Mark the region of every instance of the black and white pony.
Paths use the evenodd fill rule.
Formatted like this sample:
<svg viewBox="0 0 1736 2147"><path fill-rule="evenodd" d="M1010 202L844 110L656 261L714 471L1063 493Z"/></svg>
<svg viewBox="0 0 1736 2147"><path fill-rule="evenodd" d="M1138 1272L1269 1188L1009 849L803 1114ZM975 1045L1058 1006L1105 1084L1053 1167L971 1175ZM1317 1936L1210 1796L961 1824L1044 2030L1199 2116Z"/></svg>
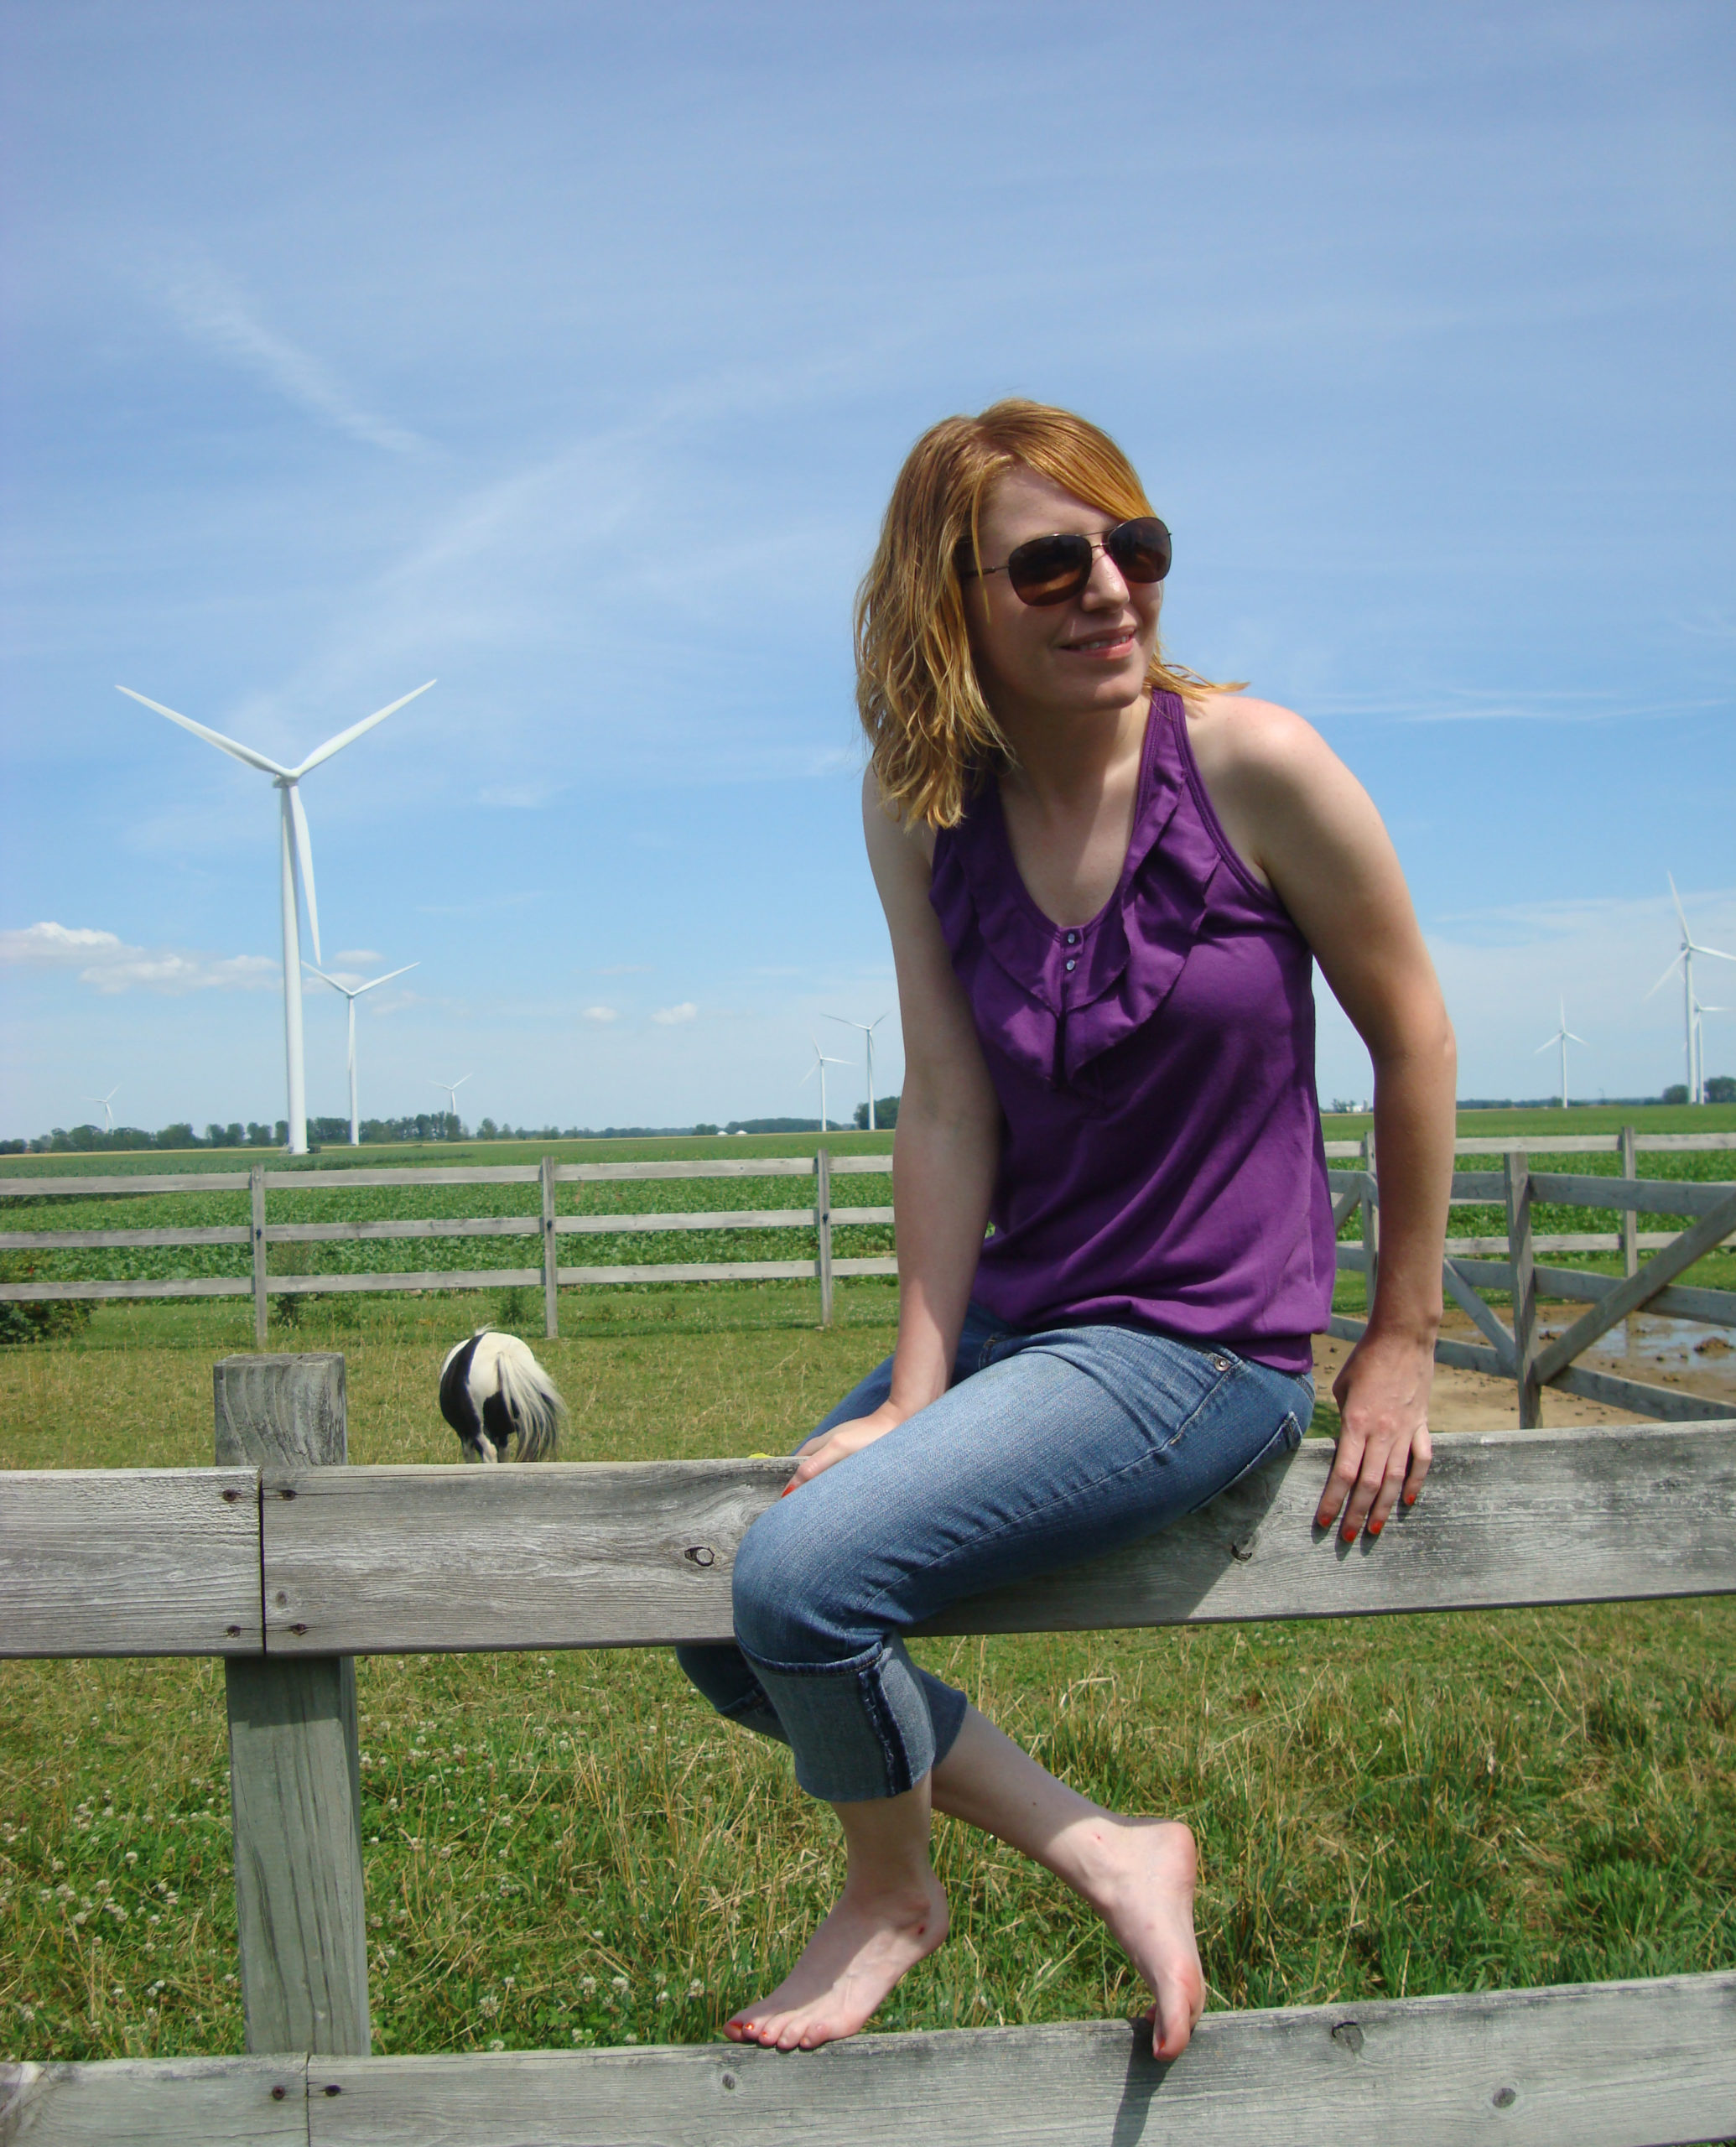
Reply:
<svg viewBox="0 0 1736 2147"><path fill-rule="evenodd" d="M513 1335L483 1328L454 1349L442 1364L439 1394L441 1412L460 1437L465 1462L543 1461L556 1458L559 1430L568 1419L565 1404L527 1344Z"/></svg>

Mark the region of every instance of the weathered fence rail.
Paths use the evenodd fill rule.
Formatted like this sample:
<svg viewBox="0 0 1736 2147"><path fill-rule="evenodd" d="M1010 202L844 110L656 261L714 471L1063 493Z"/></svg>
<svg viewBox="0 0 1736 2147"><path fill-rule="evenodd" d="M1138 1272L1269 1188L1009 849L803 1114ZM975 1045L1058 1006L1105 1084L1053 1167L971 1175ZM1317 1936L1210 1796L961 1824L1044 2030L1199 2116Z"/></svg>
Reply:
<svg viewBox="0 0 1736 2147"><path fill-rule="evenodd" d="M1192 2147L1339 2147L1348 2129L1379 2139L1649 2147L1736 2134L1736 1973L1207 2016L1182 2059L1158 2066L1138 2027L1117 2022L871 2037L799 2057L731 2046L377 2059L371 2057L353 1654L382 1650L534 1648L641 1645L728 1634L730 1572L742 1533L787 1479L787 1463L740 1461L551 1466L534 1469L346 1469L343 1359L253 1355L216 1367L216 1468L207 1471L21 1472L0 1477L0 1648L13 1655L213 1654L226 1657L237 1923L248 2057L0 2066L0 2143L317 2142L333 2147L845 2147L923 2137L972 2146L1115 2147L1184 2140ZM1311 1524L1328 1454L1307 1444L1160 1540L1021 1589L961 1604L933 1630L969 1633L1474 1608L1736 1592L1736 1421L1443 1439L1426 1499L1350 1548Z"/></svg>

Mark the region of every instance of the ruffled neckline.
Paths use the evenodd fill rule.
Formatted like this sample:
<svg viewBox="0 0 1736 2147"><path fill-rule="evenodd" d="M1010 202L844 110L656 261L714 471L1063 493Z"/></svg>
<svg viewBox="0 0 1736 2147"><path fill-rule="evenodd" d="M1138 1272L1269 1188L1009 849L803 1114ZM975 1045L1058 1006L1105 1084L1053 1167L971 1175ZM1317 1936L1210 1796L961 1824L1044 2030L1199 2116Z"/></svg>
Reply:
<svg viewBox="0 0 1736 2147"><path fill-rule="evenodd" d="M1162 693L1152 696L1143 744L1133 824L1120 880L1103 908L1086 925L1059 926L1037 905L1016 867L997 783L991 781L962 823L938 839L929 896L986 1039L1055 1089L1071 1088L1083 1068L1151 1020L1173 991L1196 942L1225 860L1198 810L1181 810L1190 796L1182 706L1177 696Z"/></svg>

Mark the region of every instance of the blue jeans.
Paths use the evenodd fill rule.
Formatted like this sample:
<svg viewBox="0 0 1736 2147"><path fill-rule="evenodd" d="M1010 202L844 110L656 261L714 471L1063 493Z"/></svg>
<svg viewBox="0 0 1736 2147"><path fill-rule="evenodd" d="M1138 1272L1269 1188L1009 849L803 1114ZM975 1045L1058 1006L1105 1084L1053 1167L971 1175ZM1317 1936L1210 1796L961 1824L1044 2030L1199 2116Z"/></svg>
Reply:
<svg viewBox="0 0 1736 2147"><path fill-rule="evenodd" d="M888 1797L910 1790L950 1748L964 1717L965 1697L912 1663L901 1635L956 1599L1110 1552L1195 1510L1251 1469L1299 1444L1313 1406L1312 1382L1234 1355L1121 1325L1067 1326L1032 1333L1007 1332L973 1304L964 1327L949 1391L885 1436L772 1505L747 1531L733 1567L734 1644L680 1646L681 1668L722 1715L792 1746L798 1782L810 1795L838 1803ZM890 1358L847 1395L811 1437L876 1409L891 1390Z"/></svg>

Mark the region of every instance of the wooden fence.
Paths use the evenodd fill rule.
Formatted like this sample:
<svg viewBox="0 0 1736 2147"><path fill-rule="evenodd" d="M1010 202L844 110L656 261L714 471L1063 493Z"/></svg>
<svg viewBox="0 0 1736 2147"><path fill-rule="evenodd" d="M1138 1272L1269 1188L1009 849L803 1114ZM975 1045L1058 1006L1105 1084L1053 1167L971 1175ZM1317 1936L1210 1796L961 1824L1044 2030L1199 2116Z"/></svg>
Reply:
<svg viewBox="0 0 1736 2147"><path fill-rule="evenodd" d="M546 1156L538 1165L443 1168L272 1170L137 1177L0 1177L0 1198L249 1191L251 1223L193 1229L0 1231L0 1250L250 1245L252 1277L0 1283L0 1300L252 1296L257 1345L264 1347L272 1295L540 1287L547 1336L557 1335L561 1287L787 1279L818 1281L823 1323L832 1320L837 1277L897 1275L896 1256L834 1257L834 1230L855 1224L892 1224L893 1208L833 1206L834 1177L887 1172L886 1156L834 1157L823 1146L812 1157L708 1162L568 1164ZM1442 1338L1437 1360L1515 1380L1520 1427L1536 1425L1545 1385L1665 1421L1703 1415L1702 1398L1593 1369L1577 1361L1607 1332L1640 1311L1736 1327L1736 1292L1677 1286L1685 1269L1736 1232L1736 1185L1636 1177L1639 1154L1736 1150L1736 1134L1637 1136L1631 1127L1615 1136L1565 1136L1548 1141L1549 1156L1617 1152L1620 1177L1532 1171L1521 1139L1482 1136L1456 1141L1456 1156L1500 1158L1501 1168L1455 1172L1453 1204L1503 1207L1507 1226L1499 1236L1448 1237L1443 1287L1486 1339L1482 1344ZM293 1223L268 1220L268 1194L397 1187L486 1184L537 1186L539 1211L510 1216ZM288 1275L268 1271L272 1246L474 1237L538 1238L538 1265L462 1271ZM557 1213L558 1187L661 1181L796 1177L814 1181L812 1208L594 1214ZM560 1263L563 1238L794 1228L814 1232L813 1259L578 1266ZM1359 1215L1360 1242L1339 1242L1338 1267L1374 1277L1378 1270L1379 1191L1373 1139L1327 1143L1328 1159L1359 1167L1332 1172L1337 1225ZM1613 1209L1619 1226L1605 1233L1536 1234L1531 1211L1541 1202ZM1538 1254L1620 1252L1623 1277L1538 1263ZM1559 1338L1539 1335L1538 1302L1553 1297L1592 1307ZM1647 1213L1695 1218L1682 1232L1640 1230L1636 1217ZM1505 1325L1479 1292L1506 1292L1516 1310ZM1364 1323L1334 1314L1330 1331L1354 1340Z"/></svg>
<svg viewBox="0 0 1736 2147"><path fill-rule="evenodd" d="M1139 2025L1119 2022L872 2036L793 2056L736 2045L391 2058L371 2057L355 1653L524 1648L649 1645L729 1636L731 1562L744 1531L787 1480L788 1463L735 1460L507 1469L347 1469L342 1357L235 1357L216 1367L216 1469L0 1474L0 1652L14 1656L209 1655L226 1657L244 2057L0 2065L0 2143L295 2142L298 2147L854 2147L922 2137L964 2147L1031 2140L1051 2147L1340 2147L1347 2135L1437 2147L1468 2141L1641 2147L1736 2135L1736 1973L1208 2015L1181 2059L1158 2065ZM1043 1580L959 1604L931 1630L975 1634L1677 1597L1736 1591L1736 1421L1467 1436L1442 1440L1426 1499L1352 1547L1311 1526L1331 1451L1310 1442L1155 1541Z"/></svg>
<svg viewBox="0 0 1736 2147"><path fill-rule="evenodd" d="M1456 1142L1456 1152L1500 1155L1500 1170L1455 1171L1451 1192L1454 1205L1500 1205L1507 1224L1500 1238L1448 1238L1443 1264L1443 1289L1487 1339L1482 1345L1442 1336L1436 1342L1436 1360L1515 1380L1520 1428L1541 1424L1541 1391L1547 1386L1654 1419L1692 1421L1707 1415L1705 1397L1590 1369L1577 1361L1607 1333L1641 1311L1723 1327L1736 1327L1736 1292L1677 1285L1676 1277L1736 1233L1736 1183L1636 1177L1635 1151L1672 1137L1639 1140L1625 1128L1619 1137L1621 1177L1533 1170L1523 1146L1515 1141ZM1337 1245L1337 1267L1365 1274L1371 1297L1380 1262L1378 1177L1371 1136L1359 1145L1359 1171L1334 1174L1338 1224L1359 1214L1361 1241ZM1621 1217L1616 1233L1546 1235L1533 1232L1532 1209L1541 1203L1612 1209ZM1620 1250L1625 1272L1619 1277L1537 1262L1539 1251ZM1540 1303L1547 1297L1590 1307L1552 1339L1540 1332ZM1640 1232L1635 1219L1643 1212L1696 1218L1681 1232ZM1736 1136L1673 1136L1674 1146L1736 1147ZM1343 1339L1359 1339L1366 1322L1334 1313L1328 1330ZM1608 1147L1607 1141L1551 1143L1553 1155ZM1505 1323L1481 1292L1507 1294L1512 1324Z"/></svg>
<svg viewBox="0 0 1736 2147"><path fill-rule="evenodd" d="M814 1157L695 1162L564 1163L550 1155L537 1165L278 1170L259 1163L243 1172L36 1178L0 1177L0 1198L248 1191L252 1207L248 1224L187 1229L0 1231L0 1251L229 1245L252 1247L252 1277L0 1283L0 1301L252 1296L257 1343L264 1346L270 1297L359 1292L459 1291L538 1286L543 1293L546 1335L558 1334L560 1287L789 1279L819 1281L824 1323L833 1318L834 1276L897 1274L896 1257L834 1258L833 1230L855 1224L892 1224L891 1207L832 1207L831 1181L835 1175L888 1173L890 1156L835 1157L822 1147ZM538 1187L539 1212L520 1215L309 1223L269 1222L267 1206L269 1193L505 1183ZM270 1247L390 1240L537 1238L538 1265L475 1270L292 1275L269 1272ZM557 1187L662 1180L729 1179L812 1177L816 1188L812 1209L685 1211L667 1214L559 1214ZM817 1235L813 1259L580 1266L560 1264L559 1240L574 1236L807 1228Z"/></svg>

